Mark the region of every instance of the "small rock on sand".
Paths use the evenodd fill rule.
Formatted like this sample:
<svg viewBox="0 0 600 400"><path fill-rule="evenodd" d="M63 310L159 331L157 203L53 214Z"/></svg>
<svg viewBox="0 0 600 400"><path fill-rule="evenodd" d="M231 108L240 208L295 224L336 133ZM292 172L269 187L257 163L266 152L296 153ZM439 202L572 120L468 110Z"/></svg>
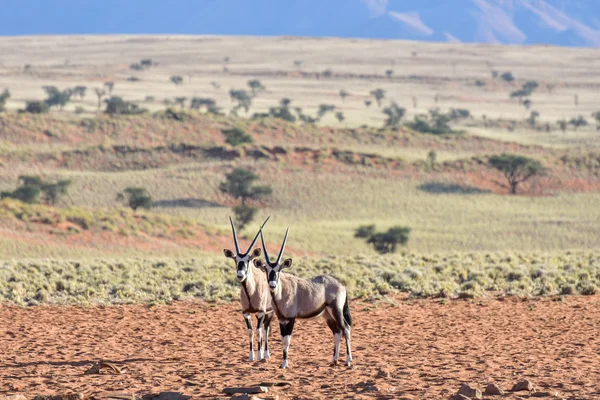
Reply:
<svg viewBox="0 0 600 400"><path fill-rule="evenodd" d="M505 391L501 389L498 385L490 383L491 384L488 384L484 392L485 395L504 395L505 393Z"/></svg>
<svg viewBox="0 0 600 400"><path fill-rule="evenodd" d="M523 380L525 381L521 381L514 385L511 391L515 392L518 391L528 391L530 392L535 390L532 382L528 380Z"/></svg>
<svg viewBox="0 0 600 400"><path fill-rule="evenodd" d="M470 398L481 399L482 399L482 393L479 389L470 387L469 385L465 384L463 384L459 390L457 394L460 394Z"/></svg>
<svg viewBox="0 0 600 400"><path fill-rule="evenodd" d="M237 387L225 388L223 389L223 393L230 394L257 394L266 393L268 392L268 388L260 386L256 386L254 387Z"/></svg>
<svg viewBox="0 0 600 400"><path fill-rule="evenodd" d="M558 397L558 393L556 392L553 393L549 392L536 392L531 395L531 397L537 398L552 397Z"/></svg>
<svg viewBox="0 0 600 400"><path fill-rule="evenodd" d="M470 400L472 399L468 397L461 394L456 394L449 399L451 400Z"/></svg>

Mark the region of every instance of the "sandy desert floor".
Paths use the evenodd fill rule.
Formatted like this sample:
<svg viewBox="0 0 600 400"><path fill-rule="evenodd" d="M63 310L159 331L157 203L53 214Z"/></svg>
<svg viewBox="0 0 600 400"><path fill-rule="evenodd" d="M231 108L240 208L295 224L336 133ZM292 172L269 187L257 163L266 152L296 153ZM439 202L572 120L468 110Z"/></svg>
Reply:
<svg viewBox="0 0 600 400"><path fill-rule="evenodd" d="M523 301L518 299L462 301L409 300L397 297L393 302L374 305L360 301L351 303L355 325L353 332L354 366L328 366L333 339L322 320L302 321L296 325L290 353L290 368L285 371L279 369L281 345L278 326L273 330L271 344L273 357L268 363L246 361L248 345L247 331L235 303L222 305L193 302L154 307L136 305L98 308L52 307L17 308L6 306L0 308L0 394L20 393L25 395L79 393L87 395L105 391L122 391L140 396L162 392L177 392L193 398L228 398L221 393L223 387L253 385L266 381L290 381L291 386L271 390L267 395L281 398L367 398L436 399L449 398L464 382L483 388L492 381L506 390L521 379L531 380L538 391L568 399L596 399L600 397L600 297L569 297L560 301L548 299ZM123 374L85 375L85 371L100 358L128 368ZM513 399L530 397L528 392L518 392L501 397Z"/></svg>

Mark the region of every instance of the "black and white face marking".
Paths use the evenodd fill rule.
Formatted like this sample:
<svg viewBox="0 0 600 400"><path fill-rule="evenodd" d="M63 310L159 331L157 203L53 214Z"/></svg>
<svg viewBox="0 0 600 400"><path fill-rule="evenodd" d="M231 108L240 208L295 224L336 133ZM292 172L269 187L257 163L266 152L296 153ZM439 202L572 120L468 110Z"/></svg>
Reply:
<svg viewBox="0 0 600 400"><path fill-rule="evenodd" d="M261 255L262 251L260 248L252 250L262 229L271 217L269 216L264 222L245 253L241 252L238 241L234 223L230 216L229 218L232 230L235 248L235 252L228 249L224 249L224 253L225 257L233 259L236 262L237 272L236 276L239 282L244 282L247 278L249 274L249 264L251 260Z"/></svg>
<svg viewBox="0 0 600 400"><path fill-rule="evenodd" d="M291 267L292 263L292 259L287 259L282 263L265 263L260 260L255 260L254 262L255 266L265 272L267 277L269 287L271 291L275 291L279 283L280 277L280 273L283 269Z"/></svg>
<svg viewBox="0 0 600 400"><path fill-rule="evenodd" d="M244 282L247 278L249 274L249 267L251 260L260 256L261 254L261 250L262 249L258 248L253 250L250 254L238 254L234 253L230 250L226 249L224 251L225 256L234 260L235 261L237 270L236 277L239 282Z"/></svg>

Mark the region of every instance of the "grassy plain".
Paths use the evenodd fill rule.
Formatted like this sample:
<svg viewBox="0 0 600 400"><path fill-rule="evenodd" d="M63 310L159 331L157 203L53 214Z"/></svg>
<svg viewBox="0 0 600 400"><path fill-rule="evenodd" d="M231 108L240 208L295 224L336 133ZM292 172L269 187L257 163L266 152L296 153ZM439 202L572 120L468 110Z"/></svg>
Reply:
<svg viewBox="0 0 600 400"><path fill-rule="evenodd" d="M600 244L600 139L590 116L599 106L596 49L581 49L322 39L190 37L64 37L0 38L0 88L12 90L7 112L0 115L0 190L14 190L19 175L30 174L73 181L70 192L56 207L20 205L10 201L0 202L0 246L2 298L20 304L161 301L193 297L220 300L232 299L237 289L229 263L217 253L231 244L227 221L233 201L220 193L217 186L234 166L254 170L265 184L273 186L273 196L259 205L258 220L274 215L265 232L269 243L279 243L286 226L292 226L288 252L298 259L293 270L304 276L325 272L336 273L360 298L400 290L427 296L480 296L486 291L530 295L543 294L596 293L600 278L596 274ZM224 116L216 117L192 112L186 121L169 120L161 114L164 100L181 96L214 98L226 113L231 107L228 90L246 88L246 81L257 78L268 88L255 98L251 112L264 112L285 97L312 114L321 103L333 104L347 116L343 124L329 116L317 126ZM469 109L473 117L456 125L464 134L436 137L406 130L382 130L382 108L363 104L373 88L386 89L385 107L391 100L407 108L408 119L433 107ZM485 165L486 156L505 152L524 154L543 161L550 174L523 187L521 196L508 196L500 175ZM375 223L380 230L399 224L412 227L411 239L401 253L382 257L353 235L355 227ZM41 117L16 113L26 100L42 99L44 85L89 87L86 97ZM111 118L97 113L93 89L114 80L114 93L150 109L149 115ZM523 122L528 112L507 94L532 78L541 84L532 97L533 109L540 112L540 123L534 128ZM117 193L130 186L146 187L156 203L152 210L133 213L116 200ZM234 157L214 156L233 149L224 145L220 129L239 126L254 136L255 144ZM591 125L562 133L555 121L584 115ZM140 72L130 70L128 65L149 57L159 65ZM513 84L492 78L492 71L511 71L517 79ZM437 165L429 169L424 161L431 150L437 153ZM171 74L185 77L181 86L169 82ZM338 94L342 88L351 94L343 102ZM267 155L278 145L286 154ZM245 236L253 234L258 224L250 225ZM140 77L140 82L128 82L130 76Z"/></svg>

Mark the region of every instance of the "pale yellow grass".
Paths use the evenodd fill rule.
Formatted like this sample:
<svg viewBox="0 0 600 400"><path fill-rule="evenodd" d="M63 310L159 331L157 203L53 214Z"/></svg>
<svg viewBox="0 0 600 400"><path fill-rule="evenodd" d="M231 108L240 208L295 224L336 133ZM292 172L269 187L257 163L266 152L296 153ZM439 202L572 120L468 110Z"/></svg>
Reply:
<svg viewBox="0 0 600 400"><path fill-rule="evenodd" d="M232 106L228 94L229 90L246 88L248 79L259 78L268 89L256 98L251 112L265 111L284 97L290 98L294 105L313 113L320 103L334 104L346 114L345 126L381 125L384 116L375 104L367 109L363 103L372 89L382 88L387 91L386 105L391 99L407 109L409 118L434 107L469 109L476 118L524 119L528 112L516 101L509 99L509 94L525 80L537 80L541 87L532 95L533 108L541 114L540 121L550 122L582 115L591 120L590 113L598 111L600 102L599 50L541 46L510 46L422 43L404 41L192 36L84 36L49 37L0 38L0 88L9 87L13 94L8 106L12 109L21 107L26 100L43 98L42 85L55 85L62 88L78 85L89 86L88 94L83 102L74 101L66 110L80 106L91 112L96 111L96 99L92 89L109 80L116 83L114 94L140 103L148 96L156 96L156 103L143 105L153 110L162 108L162 100L182 96L189 98L196 96L215 98L226 111ZM342 75L336 78L303 78L299 76L277 76L282 72L321 72L329 70ZM150 58L160 65L143 72L131 71L128 66L143 58ZM519 81L509 84L491 78L491 70L512 72ZM177 87L169 81L170 75L181 75L186 80ZM342 102L338 94L341 89L348 91L351 97ZM330 115L322 123L329 125L340 125ZM391 80L384 77L387 69L395 71ZM138 76L142 82L127 82L129 76ZM474 80L482 80L487 86L476 88ZM224 72L224 59L229 56L228 72ZM520 140L522 136L508 135L508 140ZM347 74L364 74L374 78L351 76ZM294 60L304 61L299 69L294 64ZM221 88L215 89L210 82L218 82ZM556 86L550 94L546 85ZM579 96L579 104L575 106L574 95ZM32 67L24 72L25 64ZM418 106L413 107L413 96Z"/></svg>

